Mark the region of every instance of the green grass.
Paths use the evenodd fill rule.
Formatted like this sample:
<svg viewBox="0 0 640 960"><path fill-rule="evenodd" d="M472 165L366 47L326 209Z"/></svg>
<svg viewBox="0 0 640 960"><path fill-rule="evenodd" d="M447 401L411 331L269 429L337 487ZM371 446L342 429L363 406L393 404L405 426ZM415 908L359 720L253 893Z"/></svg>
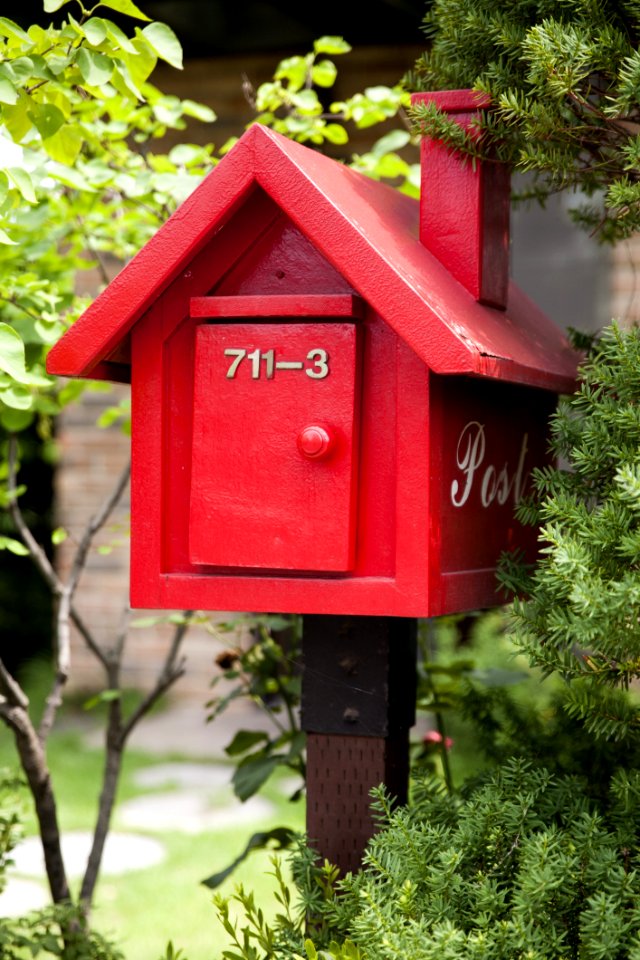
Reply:
<svg viewBox="0 0 640 960"><path fill-rule="evenodd" d="M213 960L220 957L227 938L218 921L212 902L212 892L201 884L204 878L225 867L240 853L255 830L281 825L304 829L304 805L288 803L282 778L267 785L263 794L273 806L272 815L257 822L206 830L195 834L175 831L123 828L116 807L113 828L148 836L161 841L167 856L161 864L115 876L104 875L98 883L92 920L94 926L121 945L127 960L157 960L163 955L168 941L184 951L184 960ZM48 751L62 831L91 830L95 822L104 755L100 749L87 747L81 733L64 728L51 734ZM255 892L258 903L263 903L267 913L277 907L270 894L274 885L269 873L271 852L253 853L219 889L230 894L235 883L242 882ZM134 750L126 753L117 804L145 794L167 792L171 787L150 790L136 785L135 773L145 767L179 759L175 754L150 754ZM3 726L0 730L0 768L18 769L11 735ZM36 833L35 818L25 790L25 834ZM71 878L73 889L79 882L77 878Z"/></svg>

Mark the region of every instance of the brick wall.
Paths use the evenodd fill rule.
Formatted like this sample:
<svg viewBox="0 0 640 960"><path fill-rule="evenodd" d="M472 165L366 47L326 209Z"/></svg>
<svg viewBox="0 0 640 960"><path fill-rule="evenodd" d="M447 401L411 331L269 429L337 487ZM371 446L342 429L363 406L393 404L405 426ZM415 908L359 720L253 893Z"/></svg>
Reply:
<svg viewBox="0 0 640 960"><path fill-rule="evenodd" d="M640 323L640 236L636 236L617 245L612 252L611 297L611 316L625 326L629 326Z"/></svg>

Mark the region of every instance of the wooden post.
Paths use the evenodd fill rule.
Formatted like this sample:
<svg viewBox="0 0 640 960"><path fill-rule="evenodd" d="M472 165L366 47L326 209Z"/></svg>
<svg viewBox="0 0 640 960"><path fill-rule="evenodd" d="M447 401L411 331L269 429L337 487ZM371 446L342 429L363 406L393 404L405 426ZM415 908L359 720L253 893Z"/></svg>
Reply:
<svg viewBox="0 0 640 960"><path fill-rule="evenodd" d="M359 868L365 846L375 830L370 811L370 789L383 782L399 803L406 802L409 770L409 730L415 721L416 673L416 620L408 618L315 615L305 617L303 637L302 726L307 733L307 834L311 846L345 872Z"/></svg>

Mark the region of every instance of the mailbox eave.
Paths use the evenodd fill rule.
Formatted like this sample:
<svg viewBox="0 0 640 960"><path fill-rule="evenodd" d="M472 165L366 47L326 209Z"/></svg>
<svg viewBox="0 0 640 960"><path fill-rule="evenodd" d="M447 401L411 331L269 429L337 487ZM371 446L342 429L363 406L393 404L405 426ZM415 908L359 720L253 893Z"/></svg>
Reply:
<svg viewBox="0 0 640 960"><path fill-rule="evenodd" d="M418 202L345 166L256 124L245 135L51 350L47 364L49 373L118 380L127 378L126 366L112 362L136 323L258 187L268 195L360 295L436 374L466 374L532 385L562 392L573 388L577 359L558 327L513 286L507 311L479 304L418 239L419 213Z"/></svg>

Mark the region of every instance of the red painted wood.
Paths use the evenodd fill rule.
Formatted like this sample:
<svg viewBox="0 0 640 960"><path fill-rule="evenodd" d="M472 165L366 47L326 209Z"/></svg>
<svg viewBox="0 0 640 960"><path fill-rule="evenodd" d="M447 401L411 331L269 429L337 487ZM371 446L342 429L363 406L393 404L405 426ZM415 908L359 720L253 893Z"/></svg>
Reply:
<svg viewBox="0 0 640 960"><path fill-rule="evenodd" d="M430 423L432 459L431 465L430 607L433 614L493 605L500 602L495 575L496 561L504 550L522 549L532 559L536 552L537 530L521 525L514 517L516 505L530 491L531 471L549 463L546 423L555 403L553 395L538 390L505 384L485 383L467 378L445 378L432 375Z"/></svg>
<svg viewBox="0 0 640 960"><path fill-rule="evenodd" d="M472 373L559 390L571 390L577 360L557 327L512 287L506 314L477 302L437 258L418 241L418 203L258 124L253 126L181 207L136 256L49 353L49 372L73 376L91 376L128 336L134 325L199 253L251 200L258 186L287 214L309 243L342 275L352 291L362 297L433 371L443 373ZM197 295L208 295L210 288Z"/></svg>
<svg viewBox="0 0 640 960"><path fill-rule="evenodd" d="M477 160L473 163L463 155L453 154L450 149L440 142L424 137L421 143L421 191L420 234L422 242L477 300L502 309L507 306L509 279L510 172L503 165ZM433 103L471 133L480 115L480 109L489 105L489 98L468 90L413 94L411 103Z"/></svg>
<svg viewBox="0 0 640 960"><path fill-rule="evenodd" d="M132 333L132 432L136 440L132 444L131 515L131 596L152 597L158 590L159 579L165 570L189 570L187 543L188 523L188 499L183 492L190 487L190 475L193 392L193 322L189 318L190 297L205 295L263 234L267 233L277 215L277 207L260 191L255 191L250 200L157 300Z"/></svg>
<svg viewBox="0 0 640 960"><path fill-rule="evenodd" d="M494 571L469 564L465 572L441 567L440 543L433 531L447 529L439 518L442 505L438 485L428 479L443 470L437 451L451 445L445 417L448 403L430 401L430 374L423 361L370 309L356 324L362 335L362 356L359 478L351 511L355 552L349 569L330 573L309 570L309 561L299 557L300 576L295 568L237 567L238 555L210 556L214 563L196 563L190 552L191 497L195 471L206 470L206 446L194 454L194 405L206 415L214 404L199 373L194 379L197 319L189 316L192 299L199 296L263 297L265 315L270 313L269 296L257 291L282 289L276 274L283 272L302 299L321 282L328 296L344 296L344 280L284 217L267 218L258 243L246 235L255 216L248 207L242 228L214 242L193 261L191 269L168 289L134 331L134 471L132 501L132 603L141 606L414 616L485 606L496 602ZM450 385L454 396L465 378L434 378ZM283 406L288 411L299 407L292 395ZM479 399L472 395L467 398L473 414ZM260 337L272 324L259 323ZM275 484L264 481L265 497ZM237 328L248 329L252 326L245 318ZM219 428L233 430L234 419ZM475 380L476 390L482 392L484 382ZM226 481L233 484L233 467Z"/></svg>
<svg viewBox="0 0 640 960"><path fill-rule="evenodd" d="M191 562L210 566L346 572L353 567L355 532L355 483L357 459L357 377L356 326L343 323L201 324L196 333L192 462L189 529Z"/></svg>
<svg viewBox="0 0 640 960"><path fill-rule="evenodd" d="M544 420L558 390L572 387L576 358L554 325L513 286L506 312L480 304L418 240L418 206L412 201L264 128L253 128L234 149L51 352L52 372L123 377L131 366L133 427L131 599L133 606L411 617L464 610L496 603L493 569L500 549L520 536L508 505L477 504L487 468L492 467L484 496L506 462L512 475L524 426L531 435L532 464L541 455ZM454 482L463 483L461 431L470 422L484 425L485 446L469 496L460 508L448 502ZM305 374L310 349L326 349L331 375L315 379ZM237 378L228 377L224 349L246 349ZM259 377L251 377L253 351L259 350ZM275 367L278 358L304 367Z"/></svg>
<svg viewBox="0 0 640 960"><path fill-rule="evenodd" d="M321 317L354 317L363 315L363 301L356 296L335 294L329 295L312 294L298 295L286 294L265 296L261 295L201 297L191 298L190 317L201 318L230 317L300 317L304 316Z"/></svg>

